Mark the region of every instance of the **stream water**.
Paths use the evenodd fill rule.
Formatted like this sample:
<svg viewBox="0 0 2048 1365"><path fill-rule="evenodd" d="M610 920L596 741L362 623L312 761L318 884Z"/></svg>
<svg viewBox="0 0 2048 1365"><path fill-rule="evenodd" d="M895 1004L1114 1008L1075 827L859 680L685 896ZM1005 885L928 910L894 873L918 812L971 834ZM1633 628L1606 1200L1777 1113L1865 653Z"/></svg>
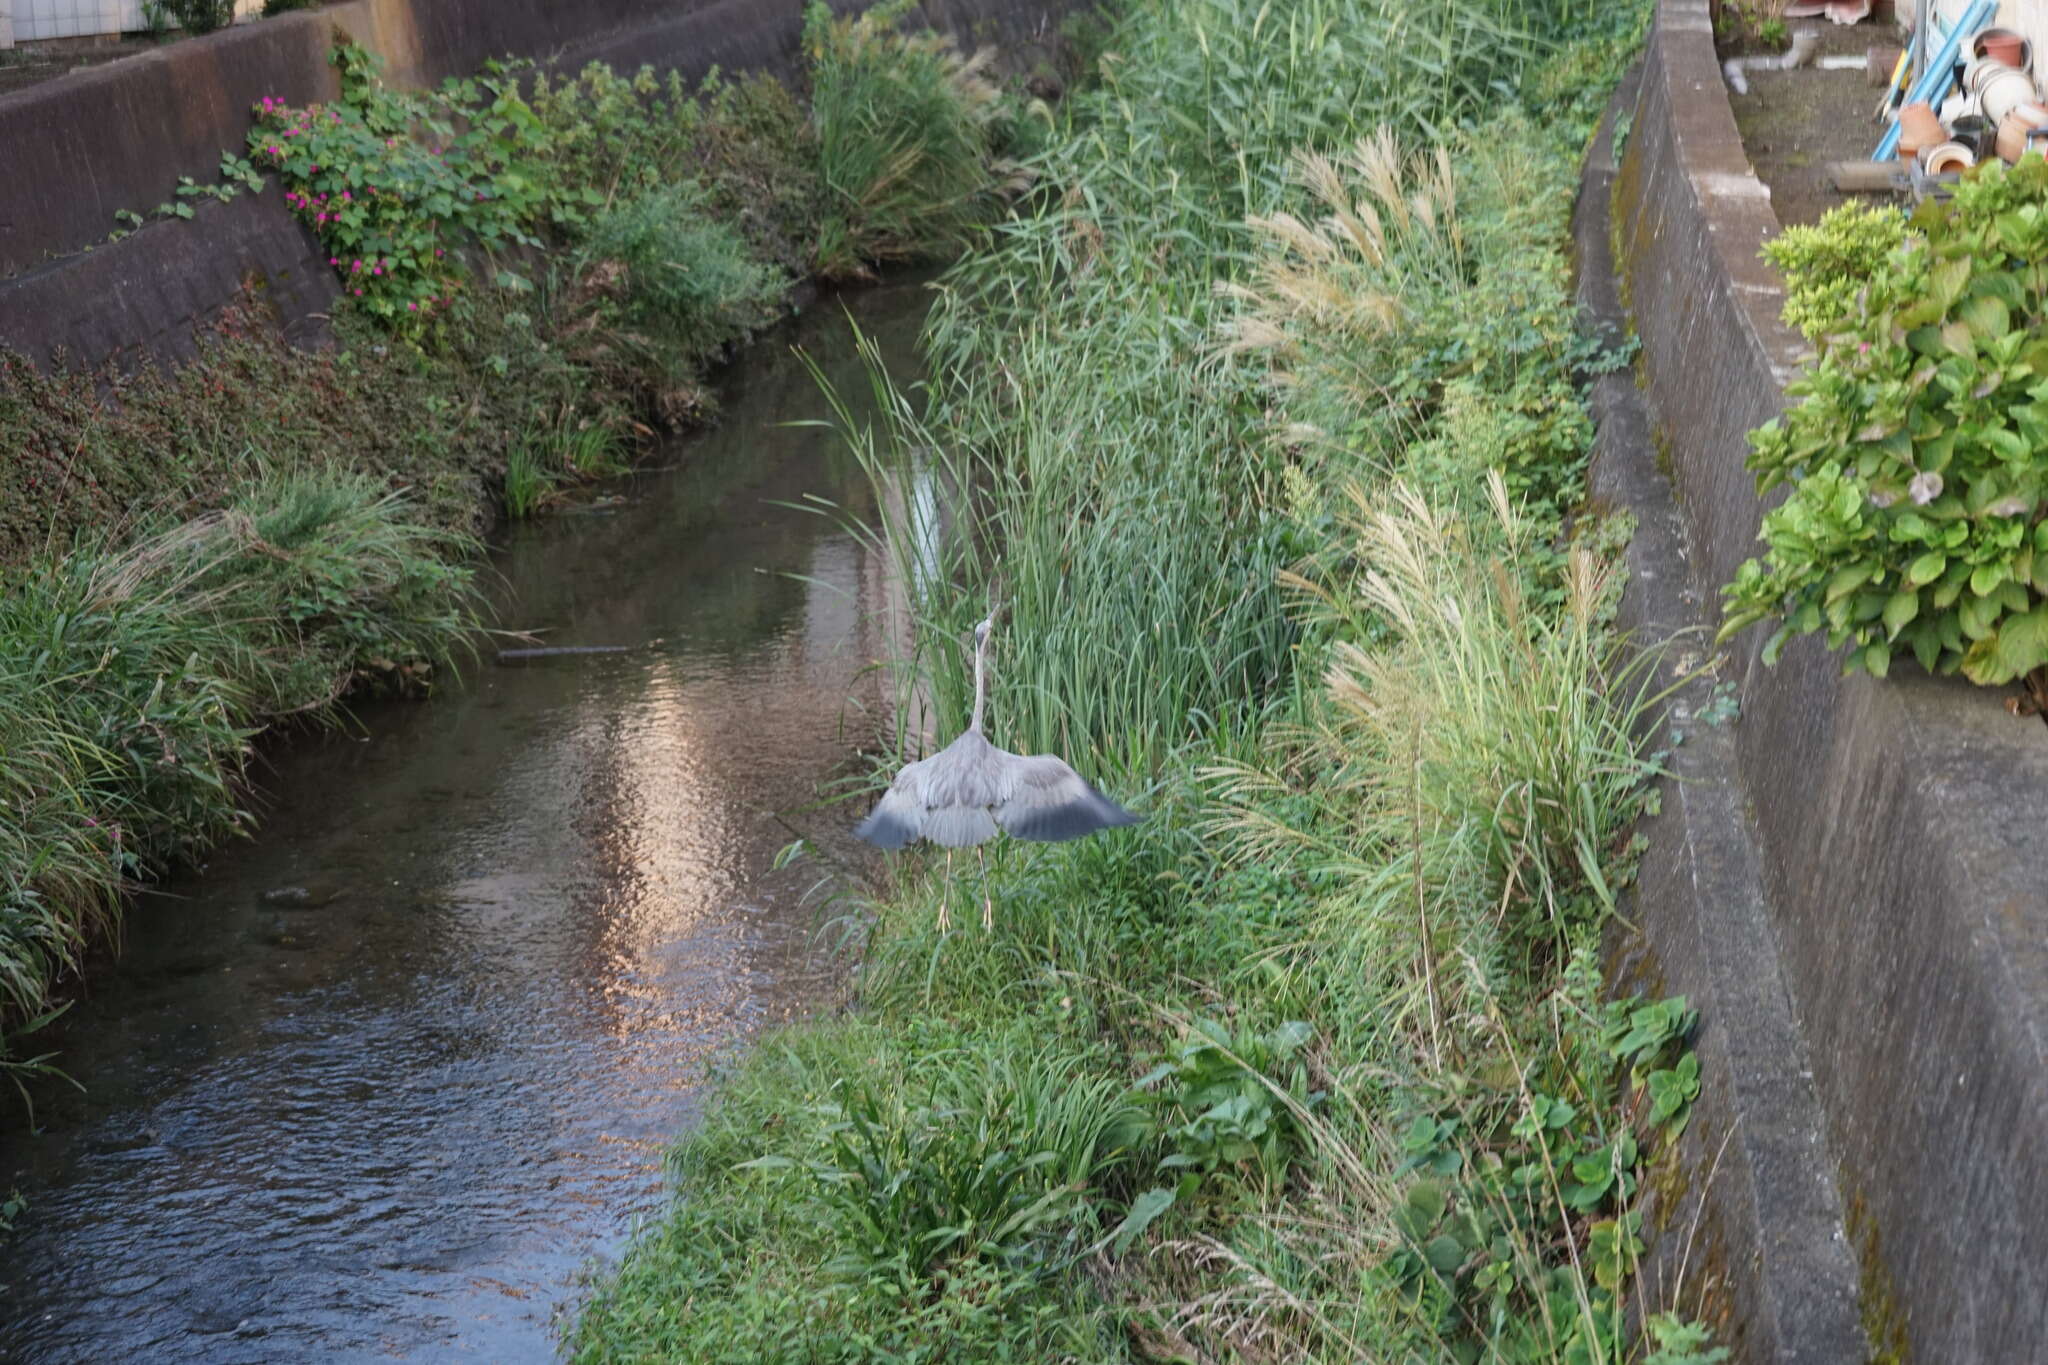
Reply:
<svg viewBox="0 0 2048 1365"><path fill-rule="evenodd" d="M348 730L284 746L260 777L267 803L259 833L133 909L119 961L102 969L50 1041L90 1090L43 1089L32 1134L13 1105L0 1112L0 1194L17 1185L30 1207L0 1254L0 1361L158 1361L549 1360L581 1271L660 1205L662 1148L702 1103L707 1066L752 1031L830 996L832 970L803 897L814 869L769 870L792 828L837 839L851 812L798 814L879 706L869 613L889 590L882 566L828 517L776 505L816 494L861 511L865 485L831 431L777 426L827 412L788 343L804 345L849 395L866 391L839 304L830 300L735 367L720 428L674 449L675 468L624 484L619 502L564 513L518 531L498 558L502 623L543 632L546 645L630 648L480 664L431 704L376 706ZM847 300L893 363L908 367L925 294L905 284Z"/></svg>

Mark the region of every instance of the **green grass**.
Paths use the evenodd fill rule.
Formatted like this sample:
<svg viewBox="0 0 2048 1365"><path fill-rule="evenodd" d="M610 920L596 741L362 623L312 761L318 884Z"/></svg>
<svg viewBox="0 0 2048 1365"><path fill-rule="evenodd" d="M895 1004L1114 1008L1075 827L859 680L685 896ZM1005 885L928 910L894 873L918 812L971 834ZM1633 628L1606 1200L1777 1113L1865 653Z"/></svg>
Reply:
<svg viewBox="0 0 2048 1365"><path fill-rule="evenodd" d="M937 904L979 895L971 866L912 853L857 911L858 1011L771 1039L727 1079L709 1120L675 1148L676 1206L596 1288L569 1340L577 1360L1626 1360L1632 1298L1644 1168L1698 1089L1684 1006L1603 1001L1596 942L1634 853L1624 834L1644 792L1645 663L1611 629L1614 535L1583 516L1586 372L1615 363L1578 336L1568 285L1568 211L1579 145L1640 32L1643 12L1475 2L1436 6L1138 2L1101 42L1100 72L1033 159L1034 199L944 279L925 341L935 374L927 402L875 375L878 419L843 426L878 486L876 542L914 585L919 645L898 673L946 735L968 711L961 631L1000 602L990 732L1012 749L1058 751L1148 815L1144 826L1055 847L997 844L990 857L995 932L938 933ZM1118 1135L1119 1158L1092 1164L1007 1099L1041 1093L1050 1057ZM1035 1183L993 1206L944 1174L971 1167L995 1180L1038 1153L1076 1176L1037 1205ZM939 486L975 489L942 519L895 489L905 460L936 464ZM945 1141L926 1146L915 1119L927 1086L954 1096ZM883 1141L841 1144L849 1114L878 1103ZM1712 1358L1671 1320L1655 1317L1672 1362ZM1017 1236L987 1235L1021 1207ZM926 720L904 705L901 739Z"/></svg>
<svg viewBox="0 0 2048 1365"><path fill-rule="evenodd" d="M0 724L0 787L9 817L0 821L0 1012L32 1023L53 987L117 921L126 884L247 825L239 790L251 738L260 728L293 717L322 717L347 690L367 684L417 691L456 653L475 624L465 539L419 522L408 500L359 475L266 475L238 489L223 509L120 543L102 536L39 557L0 576Z"/></svg>
<svg viewBox="0 0 2048 1365"><path fill-rule="evenodd" d="M957 251L990 215L993 199L990 165L992 127L1001 111L1001 90L982 73L985 56L962 57L950 41L928 33L907 35L899 28L914 6L911 0L888 0L855 17L834 17L820 2L807 6L804 39L824 207L815 250L815 268L828 279L860 276L872 265L933 258Z"/></svg>

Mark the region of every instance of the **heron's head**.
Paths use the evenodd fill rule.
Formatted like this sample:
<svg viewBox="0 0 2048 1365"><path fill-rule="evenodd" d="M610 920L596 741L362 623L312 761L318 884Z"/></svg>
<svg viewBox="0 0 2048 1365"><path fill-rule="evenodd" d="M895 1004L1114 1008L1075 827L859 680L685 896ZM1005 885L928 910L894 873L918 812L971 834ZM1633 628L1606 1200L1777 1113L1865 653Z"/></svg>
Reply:
<svg viewBox="0 0 2048 1365"><path fill-rule="evenodd" d="M993 627L993 613L989 617L985 618L974 627L973 635L975 648L978 650L985 646Z"/></svg>

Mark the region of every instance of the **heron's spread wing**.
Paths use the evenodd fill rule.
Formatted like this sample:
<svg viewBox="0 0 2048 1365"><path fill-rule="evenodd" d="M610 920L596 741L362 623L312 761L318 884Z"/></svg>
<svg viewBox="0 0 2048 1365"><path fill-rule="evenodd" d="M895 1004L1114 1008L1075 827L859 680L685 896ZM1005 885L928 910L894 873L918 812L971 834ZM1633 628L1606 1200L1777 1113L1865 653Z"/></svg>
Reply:
<svg viewBox="0 0 2048 1365"><path fill-rule="evenodd" d="M907 765L900 770L890 786L867 817L855 829L856 836L884 849L901 849L921 837L924 831L925 806L922 794L925 786L924 775L933 760L925 759Z"/></svg>
<svg viewBox="0 0 2048 1365"><path fill-rule="evenodd" d="M999 827L1019 839L1062 842L1107 828L1135 823L1138 818L1104 796L1055 755L1020 756L998 749L970 730L938 755L906 765L855 832L857 836L884 849L899 849L921 838L949 847L973 847L995 837Z"/></svg>
<svg viewBox="0 0 2048 1365"><path fill-rule="evenodd" d="M1105 828L1137 823L1138 817L1105 796L1058 757L1051 755L1018 756L1004 753L1003 778L993 810L994 820L1015 838L1039 841L1060 841L1078 838Z"/></svg>
<svg viewBox="0 0 2048 1365"><path fill-rule="evenodd" d="M906 765L855 832L858 837L885 849L899 849L921 838L949 847L966 847L986 842L999 832L990 810L993 796L982 752L1000 753L983 742L973 745L959 742L934 756Z"/></svg>

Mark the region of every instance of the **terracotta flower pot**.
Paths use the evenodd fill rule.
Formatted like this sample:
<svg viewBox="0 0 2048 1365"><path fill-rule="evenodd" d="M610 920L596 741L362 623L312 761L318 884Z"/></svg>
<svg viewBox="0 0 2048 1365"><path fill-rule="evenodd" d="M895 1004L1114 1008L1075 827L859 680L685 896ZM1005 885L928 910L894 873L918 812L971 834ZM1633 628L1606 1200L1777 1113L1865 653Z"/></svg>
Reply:
<svg viewBox="0 0 2048 1365"><path fill-rule="evenodd" d="M1967 169L1976 163L1975 154L1961 142L1949 141L1924 149L1921 155L1922 166L1930 176Z"/></svg>
<svg viewBox="0 0 2048 1365"><path fill-rule="evenodd" d="M1987 58L2017 69L2026 69L2030 59L2029 42L2020 34L2010 29L1991 28L1981 31L1975 38L1972 48L1973 54L1981 58Z"/></svg>
<svg viewBox="0 0 2048 1365"><path fill-rule="evenodd" d="M1999 122L1996 144L1997 155L2008 163L2016 162L2037 141L2036 134L2048 129L2048 107L2038 103L2018 105Z"/></svg>
<svg viewBox="0 0 2048 1365"><path fill-rule="evenodd" d="M1912 161L1923 150L1946 141L1947 135L1932 107L1924 102L1916 102L1902 107L1899 116L1900 136L1897 146L1898 158L1903 161Z"/></svg>

